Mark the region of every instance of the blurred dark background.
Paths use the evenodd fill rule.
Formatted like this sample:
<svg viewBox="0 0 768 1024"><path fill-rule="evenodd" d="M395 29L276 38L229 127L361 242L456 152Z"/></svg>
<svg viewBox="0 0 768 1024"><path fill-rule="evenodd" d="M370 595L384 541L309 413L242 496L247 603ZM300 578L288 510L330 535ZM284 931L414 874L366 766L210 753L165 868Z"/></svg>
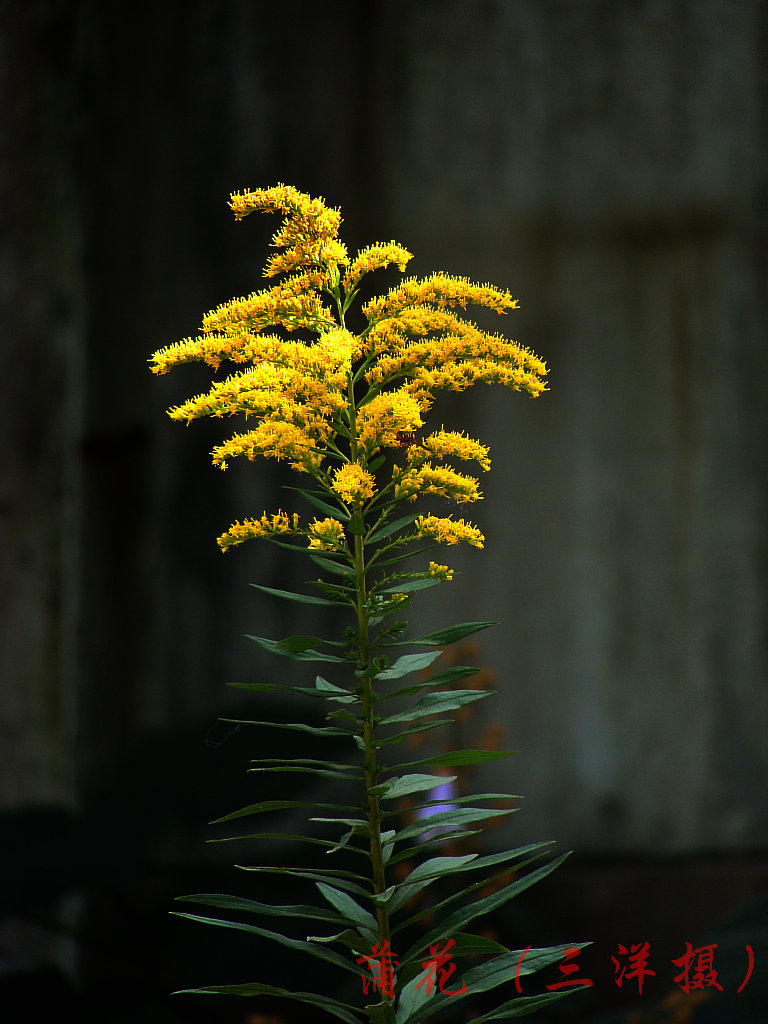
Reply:
<svg viewBox="0 0 768 1024"><path fill-rule="evenodd" d="M522 753L471 784L525 794L522 812L486 840L490 847L551 839L572 858L493 925L510 944L595 940L582 962L595 987L555 1019L653 1021L768 1021L768 684L766 553L768 4L759 0L456 0L333 2L2 0L0 25L0 1019L15 1024L73 1010L81 1021L143 1022L312 1020L285 1007L166 994L204 982L263 980L296 986L296 965L256 942L168 917L173 896L204 889L258 894L258 884L232 868L236 848L208 843L208 821L262 795L247 760L281 750L282 733L226 732L217 716L267 717L262 702L245 702L225 682L267 680L285 672L241 637L326 629L259 595L247 583L301 587L303 567L256 543L222 557L214 539L232 520L288 504L287 477L266 464L215 471L208 456L223 424L173 425L163 410L207 386L208 373L186 367L158 380L146 368L152 350L195 332L205 311L258 287L275 218L235 223L226 204L231 190L287 182L342 208L349 250L393 237L415 253L414 274L439 269L508 287L521 303L503 329L549 361L552 390L536 402L495 388L443 402L435 417L490 444L495 465L472 517L487 534L486 550L444 554L462 574L414 613L426 629L470 618L499 620L475 653L499 690L464 727L472 742L500 742ZM686 1000L672 980L686 944L714 943L722 992L709 988ZM648 940L657 974L639 994L614 983L612 953ZM756 954L754 975L739 996L749 944Z"/></svg>

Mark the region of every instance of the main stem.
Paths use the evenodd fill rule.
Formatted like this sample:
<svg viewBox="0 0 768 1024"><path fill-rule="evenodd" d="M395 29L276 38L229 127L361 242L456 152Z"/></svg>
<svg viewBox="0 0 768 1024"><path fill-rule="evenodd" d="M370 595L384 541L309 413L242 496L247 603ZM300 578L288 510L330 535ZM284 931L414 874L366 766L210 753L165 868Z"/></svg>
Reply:
<svg viewBox="0 0 768 1024"><path fill-rule="evenodd" d="M354 536L354 564L358 626L358 668L365 673L362 679L362 695L364 762L364 776L366 791L367 814L370 834L373 890L376 895L383 894L386 888L384 859L381 838L381 811L379 797L371 791L378 783L378 767L376 757L375 730L375 698L372 677L370 673L370 657L369 616L366 577L365 548L363 536L357 531ZM354 385L351 373L348 388L348 403L351 439L351 460L356 463L358 455ZM383 949L390 936L388 909L385 904L376 903L376 913L378 928L379 950Z"/></svg>

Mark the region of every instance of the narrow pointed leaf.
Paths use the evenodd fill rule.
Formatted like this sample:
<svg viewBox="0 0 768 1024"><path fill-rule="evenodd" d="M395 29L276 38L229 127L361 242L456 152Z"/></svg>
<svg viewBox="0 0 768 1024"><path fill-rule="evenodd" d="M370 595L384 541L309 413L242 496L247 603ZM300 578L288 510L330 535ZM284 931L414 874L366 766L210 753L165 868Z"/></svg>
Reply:
<svg viewBox="0 0 768 1024"><path fill-rule="evenodd" d="M362 897L370 897L367 889L357 883L359 881L365 883L367 878L348 871L337 869L318 869L310 870L298 868L257 865L250 866L242 865L235 865L241 870L259 873L270 874L287 875L312 881L326 882L331 878L335 886Z"/></svg>
<svg viewBox="0 0 768 1024"><path fill-rule="evenodd" d="M312 562L320 569L333 575L343 576L353 580L354 575L349 565L345 562L340 563L335 561L330 557L320 556L313 552L309 556Z"/></svg>
<svg viewBox="0 0 768 1024"><path fill-rule="evenodd" d="M319 736L350 736L349 730L327 726L310 726L304 723L292 723L274 722L263 720L247 720L223 718L221 721L234 724L264 726L286 730L297 731Z"/></svg>
<svg viewBox="0 0 768 1024"><path fill-rule="evenodd" d="M296 636L277 641L246 634L246 637L272 653L298 661L322 661L340 663L345 659L334 655L324 654L314 649L313 645L327 643L320 638L304 636Z"/></svg>
<svg viewBox="0 0 768 1024"><path fill-rule="evenodd" d="M231 910L268 916L286 917L291 919L306 918L337 924L344 923L341 916L322 907L317 907L309 905L273 905L239 897L222 894L212 894L204 893L175 897L176 901L187 902Z"/></svg>
<svg viewBox="0 0 768 1024"><path fill-rule="evenodd" d="M495 817L499 817L511 814L512 809L465 808L432 814L406 826L398 832L398 841L409 839L445 825L454 826Z"/></svg>
<svg viewBox="0 0 768 1024"><path fill-rule="evenodd" d="M399 770L430 766L441 767L456 767L486 763L506 758L518 752L514 751L465 750L458 750L417 761L398 765L389 770Z"/></svg>
<svg viewBox="0 0 768 1024"><path fill-rule="evenodd" d="M303 952L332 964L346 971L358 974L357 968L341 955L321 945L309 943L305 940L297 939L254 925L183 913L173 911L171 915L202 923L237 930L267 938L279 944L298 952Z"/></svg>
<svg viewBox="0 0 768 1024"><path fill-rule="evenodd" d="M379 592L384 593L402 593L404 594L432 588L440 584L443 581L430 577L425 578L406 580L391 587L384 588Z"/></svg>
<svg viewBox="0 0 768 1024"><path fill-rule="evenodd" d="M293 992L270 985L259 983L245 983L241 984L217 985L200 988L178 990L175 994L218 994L249 997L264 995L287 998L298 1002L320 1007L348 1024L361 1024L361 1016L355 1014L356 1008L331 998L311 993Z"/></svg>
<svg viewBox="0 0 768 1024"><path fill-rule="evenodd" d="M214 820L210 824L217 824L243 817L279 810L302 808L315 808L333 810L354 810L355 808L344 805L315 803L310 801L288 800L266 800L248 806Z"/></svg>
<svg viewBox="0 0 768 1024"><path fill-rule="evenodd" d="M414 513L395 520L382 526L371 534L367 539L367 543L375 543L392 535L402 528L414 522L418 516L418 513Z"/></svg>
<svg viewBox="0 0 768 1024"><path fill-rule="evenodd" d="M355 926L365 928L375 934L378 927L376 919L371 913L362 907L346 893L323 882L317 882L316 886L321 894L342 916L344 920Z"/></svg>
<svg viewBox="0 0 768 1024"><path fill-rule="evenodd" d="M393 665L386 669L376 673L375 678L381 680L397 679L416 671L420 671L427 667L440 655L440 651L409 655L404 655L397 659Z"/></svg>
<svg viewBox="0 0 768 1024"><path fill-rule="evenodd" d="M520 975L531 973L559 960L568 946L539 950L515 950L502 954L490 961L464 972L463 981L466 985L466 993L460 995L436 992L430 997L429 1011L431 1015L450 1003L451 1007L468 996L488 991L515 978L516 970ZM415 979L404 987L398 1007L397 1024L416 1024L425 998L420 994L426 986L417 989L419 979ZM457 988L461 983L461 979L457 979Z"/></svg>
<svg viewBox="0 0 768 1024"><path fill-rule="evenodd" d="M275 596L298 603L304 604L326 606L345 606L348 602L344 601L327 599L311 595L306 595L264 586L259 584L252 583L250 586L264 593Z"/></svg>
<svg viewBox="0 0 768 1024"><path fill-rule="evenodd" d="M492 621L478 621L459 624L408 640L399 641L391 646L402 646L407 644L437 646L443 646L448 645L496 624Z"/></svg>
<svg viewBox="0 0 768 1024"><path fill-rule="evenodd" d="M293 487L287 487L286 489L293 490L300 494L310 504L315 508L323 512L328 516L342 522L348 522L350 517L347 513L343 512L340 508L332 506L319 498L311 492L304 489Z"/></svg>
<svg viewBox="0 0 768 1024"><path fill-rule="evenodd" d="M428 694L418 700L411 708L387 717L381 720L380 725L389 725L394 723L415 721L428 716L458 709L466 705L485 698L493 692L488 690L455 690Z"/></svg>
<svg viewBox="0 0 768 1024"><path fill-rule="evenodd" d="M414 774L389 780L370 789L369 793L385 798L399 798L409 794L433 789L456 780L456 776L449 777L440 775Z"/></svg>
<svg viewBox="0 0 768 1024"><path fill-rule="evenodd" d="M555 870L568 857L567 852L540 868L527 874L504 887L499 891L479 900L474 901L471 905L459 908L446 918L442 919L439 926L420 938L404 957L402 962L407 962L428 949L430 945L440 941L444 941L471 921L498 908Z"/></svg>

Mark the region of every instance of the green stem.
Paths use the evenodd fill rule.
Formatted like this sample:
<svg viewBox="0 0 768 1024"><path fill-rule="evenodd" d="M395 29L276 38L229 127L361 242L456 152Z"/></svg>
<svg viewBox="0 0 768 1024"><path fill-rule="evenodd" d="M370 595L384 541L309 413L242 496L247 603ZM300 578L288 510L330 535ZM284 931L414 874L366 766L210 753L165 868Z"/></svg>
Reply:
<svg viewBox="0 0 768 1024"><path fill-rule="evenodd" d="M379 772L376 756L375 729L375 696L372 676L368 674L370 670L371 648L369 633L369 618L364 539L360 533L355 533L353 559L356 588L356 605L358 624L358 668L365 673L362 680L362 704L364 763L364 777L366 788L366 808L369 827L373 890L376 895L383 894L386 888L385 868L381 835L381 811L379 797L370 791L377 785ZM348 387L348 404L350 419L350 454L352 463L357 461L358 453L354 384L351 372ZM379 947L380 951L390 938L389 914L386 904L376 903Z"/></svg>

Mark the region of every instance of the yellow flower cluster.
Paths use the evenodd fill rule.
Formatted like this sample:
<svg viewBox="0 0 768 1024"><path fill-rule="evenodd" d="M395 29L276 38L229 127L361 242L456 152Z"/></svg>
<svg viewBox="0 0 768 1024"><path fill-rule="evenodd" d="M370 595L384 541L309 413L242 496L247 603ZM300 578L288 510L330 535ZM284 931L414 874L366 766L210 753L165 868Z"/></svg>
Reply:
<svg viewBox="0 0 768 1024"><path fill-rule="evenodd" d="M230 547L252 538L264 537L297 532L299 528L299 517L295 513L289 518L282 510L270 516L265 512L259 520L250 519L232 524L226 532L217 538L218 545L224 551Z"/></svg>
<svg viewBox="0 0 768 1024"><path fill-rule="evenodd" d="M449 581L453 579L454 571L447 566L430 561L428 572L429 576L435 579Z"/></svg>
<svg viewBox="0 0 768 1024"><path fill-rule="evenodd" d="M356 423L358 440L370 456L377 448L393 447L397 442L397 435L400 431L417 429L423 423L419 404L415 398L402 389L377 394L358 410Z"/></svg>
<svg viewBox="0 0 768 1024"><path fill-rule="evenodd" d="M484 536L478 529L471 524L466 523L463 519L455 521L451 517L443 518L430 515L417 517L415 523L419 537L431 538L440 543L451 545L464 541L477 548L482 548L484 543Z"/></svg>
<svg viewBox="0 0 768 1024"><path fill-rule="evenodd" d="M300 428L290 423L264 420L257 428L245 434L236 434L221 445L215 446L212 453L213 463L222 469L226 469L229 459L243 455L252 461L259 455L278 460L287 460L294 469L315 475L321 471L324 455L322 449L315 447L313 438Z"/></svg>
<svg viewBox="0 0 768 1024"><path fill-rule="evenodd" d="M268 277L283 272L291 272L300 266L314 266L325 270L329 264L346 264L348 260L346 248L337 237L342 218L338 210L326 207L323 198L312 198L291 186L280 184L274 187L234 193L229 205L238 221L255 211L272 213L280 211L287 214L283 224L273 237L272 246L286 251L273 256L267 263L264 274Z"/></svg>
<svg viewBox="0 0 768 1024"><path fill-rule="evenodd" d="M472 460L477 461L484 471L490 470L489 449L477 441L459 432L439 430L420 440L420 449L415 447L409 451L408 459L409 463L416 463L426 455L438 458L452 457L467 461Z"/></svg>
<svg viewBox="0 0 768 1024"><path fill-rule="evenodd" d="M375 243L361 250L349 266L343 278L343 283L345 290L348 295L355 289L364 275L374 270L395 264L402 273L413 255L395 241L388 243Z"/></svg>
<svg viewBox="0 0 768 1024"><path fill-rule="evenodd" d="M358 463L349 463L334 471L332 488L348 505L359 506L365 501L373 496L375 489L375 479L371 473L365 470Z"/></svg>
<svg viewBox="0 0 768 1024"><path fill-rule="evenodd" d="M400 476L395 485L395 498L413 500L420 494L434 494L450 498L460 503L479 500L482 496L478 490L476 479L445 467L434 467L427 463L418 468L408 469Z"/></svg>
<svg viewBox="0 0 768 1024"><path fill-rule="evenodd" d="M326 495L358 510L367 502L411 500L420 495L438 495L463 503L480 499L477 480L438 463L452 458L476 462L484 471L490 467L488 448L465 435L441 429L424 438L414 438L440 391L461 391L476 384L499 383L535 396L545 390L546 365L533 353L505 337L484 332L462 315L468 306L481 306L502 314L518 305L506 290L437 272L423 279L409 278L362 306L368 326L355 335L346 326L345 315L364 275L391 266L403 273L412 255L395 241L365 246L351 261L339 237L340 212L288 185L279 186L233 193L229 204L238 221L256 211L283 214L264 272L266 278L281 277L269 287L222 304L204 316L201 334L157 350L151 360L152 371L159 375L178 365L201 360L217 371L222 363L236 364L233 372L214 381L209 390L169 409L172 419L189 422L203 416L224 417L242 414L252 428L235 434L212 450L214 464L224 469L233 457L285 459L294 469L313 475ZM449 544L464 540L482 547L482 534L468 523L429 516L420 520L422 532ZM303 531L311 546L335 551L346 546L342 525L333 519L317 521ZM225 537L231 545L248 536L266 536L264 519L235 524ZM386 462L379 456L403 448L408 451Z"/></svg>
<svg viewBox="0 0 768 1024"><path fill-rule="evenodd" d="M343 526L338 520L331 518L320 520L315 519L308 527L307 535L309 539L309 547L313 549L335 551L345 550L347 546Z"/></svg>

